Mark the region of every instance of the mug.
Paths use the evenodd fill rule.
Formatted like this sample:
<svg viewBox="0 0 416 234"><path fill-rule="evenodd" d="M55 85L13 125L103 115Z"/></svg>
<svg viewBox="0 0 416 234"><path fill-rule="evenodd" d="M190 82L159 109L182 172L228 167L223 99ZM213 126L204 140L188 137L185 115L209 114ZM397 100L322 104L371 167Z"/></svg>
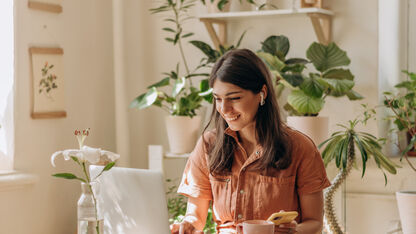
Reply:
<svg viewBox="0 0 416 234"><path fill-rule="evenodd" d="M274 234L274 229L275 225L273 222L264 220L248 220L241 223L240 222L237 226L237 233L240 234Z"/></svg>

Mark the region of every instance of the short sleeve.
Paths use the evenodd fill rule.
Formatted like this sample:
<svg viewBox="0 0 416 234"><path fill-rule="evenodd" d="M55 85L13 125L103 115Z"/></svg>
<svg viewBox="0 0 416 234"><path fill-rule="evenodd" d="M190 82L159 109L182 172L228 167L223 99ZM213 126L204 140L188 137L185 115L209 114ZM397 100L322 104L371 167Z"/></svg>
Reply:
<svg viewBox="0 0 416 234"><path fill-rule="evenodd" d="M300 195L304 194L308 194L320 191L330 186L330 181L328 180L324 164L319 152L314 145L312 150L303 150L304 154L300 162L297 174L297 190Z"/></svg>
<svg viewBox="0 0 416 234"><path fill-rule="evenodd" d="M201 198L201 199L212 200L212 196L211 185L209 179L209 171L207 165L206 155L204 149L202 136L198 141L196 146L190 156L188 160L183 174L182 179L177 192L188 197Z"/></svg>

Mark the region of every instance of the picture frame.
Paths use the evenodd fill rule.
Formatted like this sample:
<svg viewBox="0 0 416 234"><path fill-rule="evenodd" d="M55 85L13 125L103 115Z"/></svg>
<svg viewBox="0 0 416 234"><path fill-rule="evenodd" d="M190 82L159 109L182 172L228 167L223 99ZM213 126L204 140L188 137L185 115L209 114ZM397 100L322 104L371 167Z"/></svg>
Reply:
<svg viewBox="0 0 416 234"><path fill-rule="evenodd" d="M28 0L28 7L31 9L37 10L46 11L54 13L58 13L58 14L62 12L62 5L61 7L62 0Z"/></svg>
<svg viewBox="0 0 416 234"><path fill-rule="evenodd" d="M31 71L31 116L33 119L50 118L65 118L67 115L65 109L64 75L63 68L63 55L64 53L62 48L29 47Z"/></svg>

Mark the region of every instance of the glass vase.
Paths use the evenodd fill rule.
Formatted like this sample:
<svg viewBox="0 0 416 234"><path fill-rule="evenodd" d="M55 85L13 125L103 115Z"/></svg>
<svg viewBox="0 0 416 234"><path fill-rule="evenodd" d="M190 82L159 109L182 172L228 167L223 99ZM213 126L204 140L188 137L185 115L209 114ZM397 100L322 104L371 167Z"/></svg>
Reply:
<svg viewBox="0 0 416 234"><path fill-rule="evenodd" d="M78 234L104 234L103 229L104 225L104 220L103 220L98 201L99 201L100 185L98 182L93 182L89 183L81 183L82 193L78 201L77 209L78 221Z"/></svg>

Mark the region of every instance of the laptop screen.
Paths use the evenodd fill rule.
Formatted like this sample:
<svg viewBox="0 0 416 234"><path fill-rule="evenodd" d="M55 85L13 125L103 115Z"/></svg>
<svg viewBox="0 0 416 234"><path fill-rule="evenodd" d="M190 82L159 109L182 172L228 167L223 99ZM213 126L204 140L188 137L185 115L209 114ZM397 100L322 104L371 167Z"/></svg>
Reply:
<svg viewBox="0 0 416 234"><path fill-rule="evenodd" d="M104 220L105 234L166 234L170 233L163 175L160 171L141 169L114 167L112 169L103 173L98 179L100 187L99 203ZM90 170L91 178L93 178L101 172L103 168L102 166L90 166Z"/></svg>

